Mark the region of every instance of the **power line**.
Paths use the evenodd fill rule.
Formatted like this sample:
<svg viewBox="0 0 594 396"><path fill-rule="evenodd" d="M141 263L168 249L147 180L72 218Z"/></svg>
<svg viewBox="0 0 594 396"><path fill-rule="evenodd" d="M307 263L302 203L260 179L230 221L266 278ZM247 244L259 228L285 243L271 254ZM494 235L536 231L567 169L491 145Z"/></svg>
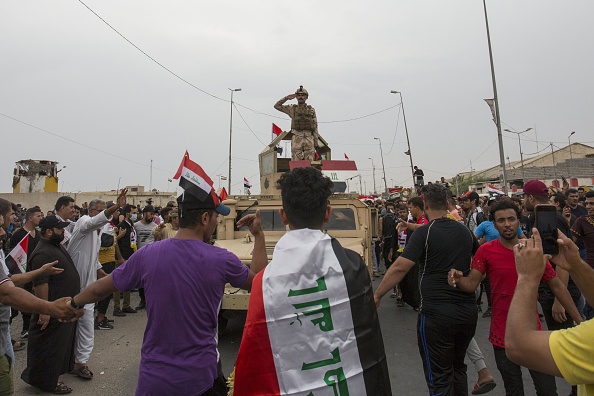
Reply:
<svg viewBox="0 0 594 396"><path fill-rule="evenodd" d="M150 164L146 164L123 157L97 148L74 140L49 131L26 122L2 113L0 115L17 122L35 129L56 137L70 142L101 153L129 162L146 167L150 168ZM168 173L173 173L172 171L159 168L153 166L153 169L159 170Z"/></svg>
<svg viewBox="0 0 594 396"><path fill-rule="evenodd" d="M242 120L249 130L258 141L264 146L266 146L266 144L262 142L250 127L247 123L244 118L239 111L235 105L234 106L234 107Z"/></svg>
<svg viewBox="0 0 594 396"><path fill-rule="evenodd" d="M158 61L130 40L109 23L86 4L82 0L78 0L81 4L113 31L149 59L166 71L181 81L199 91L211 97L221 101L229 103L231 101L215 95L193 84ZM342 120L320 121L317 123L336 123L353 121L379 114L395 107L395 105L386 109L362 116L350 119ZM237 102L234 102L235 105L242 107L258 115L263 115L277 119L287 120L286 118L255 110Z"/></svg>

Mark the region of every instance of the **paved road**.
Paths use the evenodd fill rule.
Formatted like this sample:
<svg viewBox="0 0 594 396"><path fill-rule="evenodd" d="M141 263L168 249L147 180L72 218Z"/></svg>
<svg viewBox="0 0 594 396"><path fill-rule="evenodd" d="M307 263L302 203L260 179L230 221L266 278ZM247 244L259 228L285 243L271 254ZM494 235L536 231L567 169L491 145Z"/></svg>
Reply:
<svg viewBox="0 0 594 396"><path fill-rule="evenodd" d="M146 312L142 311L137 314L129 314L124 318L116 318L114 330L96 330L95 347L89 365L96 377L89 382L70 375L63 376L66 384L74 389L74 395L133 395L137 380L141 343L146 322ZM379 312L391 379L393 395L427 395L422 368L416 341L416 321L417 315L410 307L398 308L395 301L386 296L380 307ZM226 333L220 339L220 349L225 374L231 373L240 343L245 314L233 313L230 318ZM479 318L476 339L486 358L486 362L496 379L498 386L489 395L504 395L501 379L496 369L491 346L487 340L488 334L489 319ZM26 384L19 378L26 362L26 350L16 352L15 381L15 395L37 395L46 394ZM569 395L570 388L564 380L558 378L557 382L560 396ZM529 375L525 370L524 377L526 395L535 395ZM473 386L477 376L469 360L469 389ZM15 337L21 331L20 315L13 323L12 327ZM132 293L132 306L138 302L138 294ZM379 284L379 278L374 284Z"/></svg>

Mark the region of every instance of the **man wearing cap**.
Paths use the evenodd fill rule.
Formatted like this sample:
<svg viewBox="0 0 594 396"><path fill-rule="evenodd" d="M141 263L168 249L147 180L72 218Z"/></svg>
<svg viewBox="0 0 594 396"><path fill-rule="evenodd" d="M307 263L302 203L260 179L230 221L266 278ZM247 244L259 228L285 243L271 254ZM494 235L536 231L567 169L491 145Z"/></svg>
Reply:
<svg viewBox="0 0 594 396"><path fill-rule="evenodd" d="M315 148L318 144L318 124L315 110L312 106L305 103L308 98L308 91L301 86L294 94L288 95L278 101L274 106L275 109L288 115L292 118L291 126L292 140L291 145L292 161L303 160L313 161L315 156ZM287 100L291 100L297 98L298 105L283 105Z"/></svg>
<svg viewBox="0 0 594 396"><path fill-rule="evenodd" d="M153 221L155 215L155 211L153 206L149 204L143 208L142 212L143 216L140 221L134 223L134 227L137 237L137 247L139 249L155 241L153 230L158 226ZM138 310L145 309L146 305L144 291L141 287L139 290L140 301L139 305L134 309Z"/></svg>
<svg viewBox="0 0 594 396"><path fill-rule="evenodd" d="M50 303L36 297L17 286L22 285L33 280L35 276L54 275L60 273L62 269L52 267L58 263L54 262L46 264L40 269L17 275L10 275L5 263L4 251L0 248L0 390L11 396L13 392L13 377L14 355L11 344L9 323L10 319L10 307L33 313L41 313L66 320L77 316L81 312L72 312L68 306L68 297ZM0 238L4 238L9 225L13 217L13 204L4 199L0 198Z"/></svg>
<svg viewBox="0 0 594 396"><path fill-rule="evenodd" d="M29 344L27 352L27 367L20 376L25 382L47 392L66 392L69 388L61 381L60 376L70 371L74 363L74 357L73 353L76 323L61 323L57 319L41 314L33 314L29 334ZM31 271L41 268L45 263L54 261L58 262L55 267L61 269L61 273L54 275L47 275L36 278L33 282L35 296L45 301L54 301L63 297L72 297L80 291L80 281L78 273L70 256L61 243L64 238L64 228L68 227L69 223L61 221L55 216L48 216L40 221L41 237L39 244L28 260Z"/></svg>
<svg viewBox="0 0 594 396"><path fill-rule="evenodd" d="M573 327L573 319L566 314L566 312L547 284L541 283L539 286L539 299L547 325L548 330L554 330L565 329ZM536 205L541 204L549 204L548 189L545 183L539 180L530 180L525 183L523 190L525 207L527 211L532 212L529 217L530 224L534 225L534 210ZM581 293L568 272L561 268L556 266L552 259L550 260L553 267L557 273L559 278L567 288L577 308ZM571 231L568 222L559 211L556 211L557 229L565 235L571 235Z"/></svg>
<svg viewBox="0 0 594 396"><path fill-rule="evenodd" d="M223 381L217 370L217 336L216 332L218 312L226 283L246 289L250 289L253 277L267 265L267 257L264 236L261 226L259 213L247 215L237 222L237 227L248 226L254 237L254 242L251 266L247 267L232 253L208 243L218 223L218 215L228 215L230 211L213 192L201 200L187 192L178 198L179 206L180 228L175 237L153 243L137 251L110 275L90 285L72 300L76 306L92 303L117 290L128 290L144 286L146 296L147 324L142 347L138 384L136 395L212 394L216 382Z"/></svg>
<svg viewBox="0 0 594 396"><path fill-rule="evenodd" d="M126 189L122 189L117 200L117 204L107 209L104 201L96 199L90 202L88 208L88 215L82 216L77 222L67 249L75 265L80 277L80 286L83 288L97 280L98 276L106 276L98 259L98 254L100 246L99 233L102 227L109 222L118 208L126 204ZM94 304L89 304L84 307L85 313L80 319L77 328L74 373L83 379L93 379L93 374L89 369L87 364L94 345Z"/></svg>

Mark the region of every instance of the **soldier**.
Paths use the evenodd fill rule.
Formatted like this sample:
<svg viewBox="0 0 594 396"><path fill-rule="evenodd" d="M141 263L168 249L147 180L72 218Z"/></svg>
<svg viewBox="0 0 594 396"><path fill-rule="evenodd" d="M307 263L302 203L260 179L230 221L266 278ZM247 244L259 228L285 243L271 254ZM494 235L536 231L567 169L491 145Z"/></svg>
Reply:
<svg viewBox="0 0 594 396"><path fill-rule="evenodd" d="M303 160L314 161L314 156L315 148L318 144L318 128L315 110L312 106L304 104L308 97L308 92L302 86L293 94L288 95L277 102L274 106L274 108L290 116L292 120L291 125L291 131L293 135L291 147L292 155L292 160ZM283 105L286 101L297 98L298 105Z"/></svg>

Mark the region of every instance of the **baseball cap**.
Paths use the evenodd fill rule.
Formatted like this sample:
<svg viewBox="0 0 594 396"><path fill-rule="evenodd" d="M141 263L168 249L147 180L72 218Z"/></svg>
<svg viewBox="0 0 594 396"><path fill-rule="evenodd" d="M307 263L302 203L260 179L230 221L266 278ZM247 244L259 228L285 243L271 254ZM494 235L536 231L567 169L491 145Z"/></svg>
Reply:
<svg viewBox="0 0 594 396"><path fill-rule="evenodd" d="M186 191L180 195L177 199L178 204L181 208L183 214L183 210L198 209L213 209L219 214L226 216L230 214L230 208L222 204L220 197L211 189L211 193L206 196L202 201L193 194Z"/></svg>
<svg viewBox="0 0 594 396"><path fill-rule="evenodd" d="M529 180L524 184L523 193L528 194L535 196L543 196L548 197L548 187L542 181L538 180Z"/></svg>
<svg viewBox="0 0 594 396"><path fill-rule="evenodd" d="M40 229L43 231L52 228L64 228L68 226L69 224L68 222L60 221L56 216L50 215L52 216L47 216L42 219L39 224Z"/></svg>

